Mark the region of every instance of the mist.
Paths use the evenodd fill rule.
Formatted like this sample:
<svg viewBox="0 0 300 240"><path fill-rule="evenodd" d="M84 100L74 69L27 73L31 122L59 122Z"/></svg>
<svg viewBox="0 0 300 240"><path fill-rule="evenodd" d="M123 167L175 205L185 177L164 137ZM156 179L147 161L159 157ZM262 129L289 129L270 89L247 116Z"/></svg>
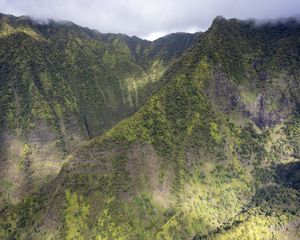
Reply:
<svg viewBox="0 0 300 240"><path fill-rule="evenodd" d="M68 20L85 27L95 29L101 32L124 33L131 36L135 35L139 37L152 40L166 34L173 32L190 32L205 31L210 25L212 21L216 16L221 15L227 18L231 18L248 19L253 18L258 19L257 23L262 23L276 19L281 19L294 16L299 16L300 6L300 0L254 0L250 1L242 0L212 0L208 1L200 0L154 0L150 1L140 0L62 0L0 0L0 12L18 16L23 15L27 15L41 22L46 22L47 19L61 20Z"/></svg>

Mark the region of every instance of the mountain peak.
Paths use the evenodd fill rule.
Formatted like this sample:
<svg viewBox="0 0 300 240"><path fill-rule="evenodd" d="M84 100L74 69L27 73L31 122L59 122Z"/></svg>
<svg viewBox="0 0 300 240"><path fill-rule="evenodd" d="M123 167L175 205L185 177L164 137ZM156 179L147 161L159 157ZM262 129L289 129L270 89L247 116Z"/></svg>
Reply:
<svg viewBox="0 0 300 240"><path fill-rule="evenodd" d="M227 21L226 18L220 15L216 17L215 17L212 23L212 26L218 24L223 23Z"/></svg>

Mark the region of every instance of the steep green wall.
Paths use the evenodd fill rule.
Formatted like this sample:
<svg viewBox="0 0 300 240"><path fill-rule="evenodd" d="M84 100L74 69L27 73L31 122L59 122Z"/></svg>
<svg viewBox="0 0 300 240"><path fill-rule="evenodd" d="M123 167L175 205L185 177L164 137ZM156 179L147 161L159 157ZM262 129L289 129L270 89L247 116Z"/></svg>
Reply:
<svg viewBox="0 0 300 240"><path fill-rule="evenodd" d="M176 45L168 43L169 39L162 38L158 42L150 42L134 37L118 34L104 34L80 27L72 23L63 23L51 21L47 24L39 24L28 18L23 17L19 18L1 14L0 25L0 116L1 159L0 181L5 182L7 187L1 188L1 193L8 201L17 202L30 192L35 191L43 184L58 174L66 156L83 142L103 133L124 118L134 113L153 93L162 83L160 79L170 64L184 52L196 40L196 35L184 34L179 36ZM23 160L22 149L26 145L30 146L31 152ZM177 35L170 37L176 39ZM155 51L151 49L155 46Z"/></svg>

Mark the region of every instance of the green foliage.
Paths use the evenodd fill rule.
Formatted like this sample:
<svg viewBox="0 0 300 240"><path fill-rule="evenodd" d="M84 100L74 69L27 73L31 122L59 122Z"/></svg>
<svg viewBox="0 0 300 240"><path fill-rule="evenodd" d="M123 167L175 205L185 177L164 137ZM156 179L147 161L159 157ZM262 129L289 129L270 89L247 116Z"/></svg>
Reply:
<svg viewBox="0 0 300 240"><path fill-rule="evenodd" d="M210 131L212 136L215 140L218 144L219 143L221 139L221 137L218 132L219 132L218 127L218 125L214 122L212 122L210 127Z"/></svg>
<svg viewBox="0 0 300 240"><path fill-rule="evenodd" d="M18 165L20 169L24 169L24 167L25 163L29 156L32 152L29 145L28 144L24 144L23 148L22 149L18 163Z"/></svg>
<svg viewBox="0 0 300 240"><path fill-rule="evenodd" d="M286 125L284 129L285 130L283 130L287 137L287 140L291 146L293 151L292 156L297 159L300 159L300 118L300 114L296 114Z"/></svg>
<svg viewBox="0 0 300 240"><path fill-rule="evenodd" d="M67 204L65 212L65 222L67 234L66 235L66 239L69 240L75 240L73 239L84 240L88 235L88 228L87 221L89 213L89 205L87 204L82 196L78 196L76 192L72 193L68 190L66 190L66 196Z"/></svg>
<svg viewBox="0 0 300 240"><path fill-rule="evenodd" d="M220 240L235 240L262 239L273 239L274 236L270 228L274 220L273 218L262 216L253 216L244 223L239 225L239 226L229 230L229 231L219 235L219 236L213 238L211 239Z"/></svg>
<svg viewBox="0 0 300 240"><path fill-rule="evenodd" d="M262 127L278 123L278 119L267 118L279 106L279 113L285 116L291 113L280 109L284 104L279 101L272 105L263 105L279 92L289 100L296 101L298 94L290 89L290 95L283 95L282 81L278 81L279 87L271 83L283 68L285 77L297 76L298 57L294 57L291 64L287 53L298 49L294 42L298 36L298 29L287 26L253 28L253 23L234 20L217 19L196 45L166 71L162 60L179 55L174 51L157 55L150 51L159 52L156 45L120 35L104 35L81 29L77 26L49 28L48 43L33 43L31 38L21 35L24 41L37 59L28 63L22 58L18 60L21 65L22 81L15 81L11 85L7 75L2 81L9 87L2 89L3 100L8 102L9 109L4 108L5 123L11 127L18 123L13 116L20 117L22 125L30 129L33 112L35 120L44 120L54 128L63 150L67 131L63 123L75 117L91 137L132 113L145 102L143 106L132 116L123 120L105 134L90 141L69 156L68 162L54 181L46 185L46 197L45 206L33 199L19 205L17 210L3 210L6 215L0 229L2 235L18 237L26 231L26 237L39 238L34 234L48 226L40 220L58 212L60 238L76 239L188 239L272 239L287 224L299 216L298 164L289 164L276 151L280 142L284 142L293 149L287 159L295 162L298 158L298 122L296 118L283 124L278 143L273 136L278 137L272 127L269 131ZM23 114L19 114L14 90L20 98L25 110ZM64 210L60 205L55 209L50 209L60 197L67 200ZM254 90L243 99L239 94L250 87ZM257 106L253 94L262 97L262 90L264 94ZM3 64L3 76L12 65ZM264 93L269 86L272 91ZM43 44L49 44L47 51ZM169 49L162 45L161 50ZM281 63L289 65L286 69ZM292 111L295 106L289 105ZM35 104L32 99L39 100Z"/></svg>
<svg viewBox="0 0 300 240"><path fill-rule="evenodd" d="M1 180L9 181L13 184L12 188L19 200L53 178L66 160L66 156L76 149L82 142L105 132L122 120L131 115L147 101L158 88L164 83L161 79L166 70L175 59L181 56L186 49L196 40L196 35L189 34L175 35L170 38L176 40L176 46L167 39L161 39L159 43L146 41L141 39L120 34L103 34L72 24L63 24L55 22L48 24L40 24L26 18L20 18L1 14L0 21L0 140L5 139L0 151L5 162L10 162L8 167L13 172L6 174L0 171ZM10 155L10 146L15 144L15 140L19 142L29 142L33 140L31 157L23 155L19 158L14 157L14 153ZM26 166L28 171L18 171Z"/></svg>
<svg viewBox="0 0 300 240"><path fill-rule="evenodd" d="M123 202L119 201L116 197L109 197L105 202L105 207L98 219L97 225L94 231L96 239L153 239L157 230L162 223L162 214L153 204L151 200L145 194L140 196L135 196L131 202Z"/></svg>
<svg viewBox="0 0 300 240"><path fill-rule="evenodd" d="M260 163L264 158L266 154L266 149L265 151L264 145L266 142L267 137L263 134L258 134L256 130L254 128L252 124L248 124L243 128L242 129L239 135L240 140L239 153L243 161L248 162L255 159L255 163Z"/></svg>
<svg viewBox="0 0 300 240"><path fill-rule="evenodd" d="M35 224L35 220L39 221L41 212L43 211L43 203L45 200L45 196L40 195L36 195L30 196L26 198L20 203L16 206L12 205L7 202L4 206L1 206L0 231L0 235L2 239L20 239L24 238L25 239L30 237L30 233L27 231Z"/></svg>

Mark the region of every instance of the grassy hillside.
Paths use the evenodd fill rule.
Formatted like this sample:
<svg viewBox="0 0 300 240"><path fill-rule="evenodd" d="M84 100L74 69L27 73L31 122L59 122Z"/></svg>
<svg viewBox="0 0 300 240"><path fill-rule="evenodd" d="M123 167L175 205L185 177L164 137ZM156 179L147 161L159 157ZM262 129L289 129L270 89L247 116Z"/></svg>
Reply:
<svg viewBox="0 0 300 240"><path fill-rule="evenodd" d="M40 193L30 196L16 206L7 203L1 214L0 235L5 239L218 239L299 239L300 210L299 175L299 115L298 111L299 97L299 49L300 25L293 20L273 25L256 26L254 22L247 22L217 18L210 29L199 38L199 42L168 69L164 75L160 89L132 116L123 120L103 135L93 139L68 156L66 164L55 179L41 188ZM26 157L29 150L25 147L23 152Z"/></svg>

